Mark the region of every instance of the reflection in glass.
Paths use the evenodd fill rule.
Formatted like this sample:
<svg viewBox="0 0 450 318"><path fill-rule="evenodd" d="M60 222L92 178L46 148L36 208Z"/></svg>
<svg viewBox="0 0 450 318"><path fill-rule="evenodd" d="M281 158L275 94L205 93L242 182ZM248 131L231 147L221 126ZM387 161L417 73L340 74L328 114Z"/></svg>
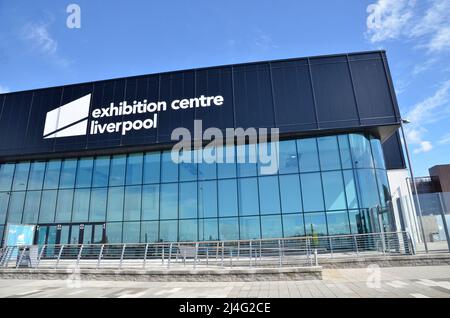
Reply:
<svg viewBox="0 0 450 318"><path fill-rule="evenodd" d="M124 187L112 187L108 189L107 215L107 221L111 222L112 221L122 221L123 219L123 215L124 193Z"/></svg>
<svg viewBox="0 0 450 318"><path fill-rule="evenodd" d="M159 185L144 185L142 191L142 220L157 220L159 217Z"/></svg>
<svg viewBox="0 0 450 318"><path fill-rule="evenodd" d="M303 214L285 214L287 215L283 215L283 223L284 237L288 238L289 237L300 237L305 235L305 232L303 218Z"/></svg>
<svg viewBox="0 0 450 318"><path fill-rule="evenodd" d="M179 206L179 218L198 218L197 211L197 182L186 182L184 183L180 183Z"/></svg>
<svg viewBox="0 0 450 318"><path fill-rule="evenodd" d="M244 178L238 179L239 189L239 215L254 215L259 214L258 189L257 178Z"/></svg>
<svg viewBox="0 0 450 318"><path fill-rule="evenodd" d="M27 186L28 174L29 174L30 164L29 162L22 162L24 163L20 163L16 164L16 166L12 188L13 191L25 190Z"/></svg>
<svg viewBox="0 0 450 318"><path fill-rule="evenodd" d="M106 217L107 195L107 189L105 188L95 188L97 189L92 189L91 195L90 208L90 212L89 221L96 222L104 222Z"/></svg>
<svg viewBox="0 0 450 318"><path fill-rule="evenodd" d="M60 178L59 188L74 188L76 172L77 164L77 160L75 159L65 159L62 163L61 173Z"/></svg>
<svg viewBox="0 0 450 318"><path fill-rule="evenodd" d="M333 171L327 172L322 173L323 186L324 192L325 204L326 210L333 210L346 209L346 200L344 188L341 171Z"/></svg>
<svg viewBox="0 0 450 318"><path fill-rule="evenodd" d="M106 226L106 235L105 239L106 243L121 243L122 241L122 223L107 223Z"/></svg>
<svg viewBox="0 0 450 318"><path fill-rule="evenodd" d="M160 153L158 152L156 153L146 153L144 157L144 161L143 180L144 184L153 183L159 183L160 181Z"/></svg>
<svg viewBox="0 0 450 318"><path fill-rule="evenodd" d="M44 181L44 189L57 189L59 183L60 171L62 163L60 160L52 160L47 163L47 164Z"/></svg>
<svg viewBox="0 0 450 318"><path fill-rule="evenodd" d="M279 174L295 173L299 172L298 171L298 161L296 144L295 140L291 140L287 141L283 141L279 143Z"/></svg>
<svg viewBox="0 0 450 318"><path fill-rule="evenodd" d="M270 216L261 216L261 218L262 238L278 238L283 237L283 230L282 224L281 215L272 215Z"/></svg>
<svg viewBox="0 0 450 318"><path fill-rule="evenodd" d="M1 164L0 167L0 191L8 191L11 189L12 181L14 174L15 165L13 164Z"/></svg>
<svg viewBox="0 0 450 318"><path fill-rule="evenodd" d="M126 174L126 184L129 185L135 185L142 184L143 168L143 155L142 153L138 153L136 154L132 154L128 155L127 161ZM125 237L125 233L124 231L124 235Z"/></svg>
<svg viewBox="0 0 450 318"><path fill-rule="evenodd" d="M296 173L295 175L283 175L279 177L280 186L281 202L282 213L294 213L302 211L302 198L300 188L300 182L299 177Z"/></svg>
<svg viewBox="0 0 450 318"><path fill-rule="evenodd" d="M108 185L109 175L109 169L110 161L109 157L97 157L94 162L93 180L92 185L94 187L105 187Z"/></svg>
<svg viewBox="0 0 450 318"><path fill-rule="evenodd" d="M195 219L191 220L180 220L179 223L179 240L182 241L196 241L198 240L197 233L197 221L198 220Z"/></svg>
<svg viewBox="0 0 450 318"><path fill-rule="evenodd" d="M260 210L260 214L269 214L280 213L280 195L278 181L278 176L268 176L266 177L260 177L258 182L259 186Z"/></svg>
<svg viewBox="0 0 450 318"><path fill-rule="evenodd" d="M178 216L178 184L161 184L160 205L160 219L176 219Z"/></svg>
<svg viewBox="0 0 450 318"><path fill-rule="evenodd" d="M240 220L240 239L244 240L253 239L259 239L261 238L260 229L260 221L259 217L242 217L238 220Z"/></svg>
<svg viewBox="0 0 450 318"><path fill-rule="evenodd" d="M143 243L153 243L158 242L158 221L147 221L141 223L141 238L140 242Z"/></svg>
<svg viewBox="0 0 450 318"><path fill-rule="evenodd" d="M219 208L219 217L230 216L238 216L237 197L237 190L236 179L225 179L218 181L218 186Z"/></svg>
<svg viewBox="0 0 450 318"><path fill-rule="evenodd" d="M204 241L218 240L219 239L218 232L218 221L217 217L212 219L200 219L199 222L199 240Z"/></svg>
<svg viewBox="0 0 450 318"><path fill-rule="evenodd" d="M141 216L141 186L125 186L124 209L124 221L136 221L140 220Z"/></svg>
<svg viewBox="0 0 450 318"><path fill-rule="evenodd" d="M317 143L315 138L309 138L307 139L303 139L297 140L297 146L300 172L307 172L318 171L320 170L319 166L319 162L317 148Z"/></svg>
<svg viewBox="0 0 450 318"><path fill-rule="evenodd" d="M43 190L42 193L39 216L39 223L52 223L54 222L56 206L57 194L57 190Z"/></svg>
<svg viewBox="0 0 450 318"><path fill-rule="evenodd" d="M217 206L217 181L203 181L198 183L198 198L199 196L198 208L199 218L212 217L218 217Z"/></svg>
<svg viewBox="0 0 450 318"><path fill-rule="evenodd" d="M89 218L89 211L90 193L90 189L76 189L74 194L73 211L72 218L72 222L87 222Z"/></svg>
<svg viewBox="0 0 450 318"><path fill-rule="evenodd" d="M45 170L46 164L45 162L33 162L31 165L29 178L28 183L28 190L38 190L42 189Z"/></svg>
<svg viewBox="0 0 450 318"><path fill-rule="evenodd" d="M171 151L167 151L162 153L161 176L161 181L164 182L177 182L178 180L178 165L172 161L171 156Z"/></svg>
<svg viewBox="0 0 450 318"><path fill-rule="evenodd" d="M78 164L76 182L76 186L77 188L81 188L90 187L91 185L92 177L92 173L94 162L93 158L82 158L78 160Z"/></svg>
<svg viewBox="0 0 450 318"><path fill-rule="evenodd" d="M220 219L219 220L219 239L222 240L235 240L239 239L239 230L238 219L236 218L222 218Z"/></svg>
<svg viewBox="0 0 450 318"><path fill-rule="evenodd" d="M301 174L301 183L303 203L303 207L305 212L316 211L324 211L323 194L320 173L309 173L307 174Z"/></svg>
<svg viewBox="0 0 450 318"><path fill-rule="evenodd" d="M126 159L126 155L117 155L112 157L110 165L109 187L110 186L120 186L125 184Z"/></svg>
<svg viewBox="0 0 450 318"><path fill-rule="evenodd" d="M347 211L335 211L333 212L329 212L328 211L327 216L329 235L341 235L350 234L349 218L348 217Z"/></svg>
<svg viewBox="0 0 450 318"><path fill-rule="evenodd" d="M74 191L71 189L65 189L63 190L59 190L58 193L57 201L56 214L55 221L58 222L65 222L69 223L71 220L72 204Z"/></svg>
<svg viewBox="0 0 450 318"><path fill-rule="evenodd" d="M160 224L160 231L159 240L162 242L176 242L178 239L178 221L161 221Z"/></svg>
<svg viewBox="0 0 450 318"><path fill-rule="evenodd" d="M310 236L314 236L327 235L327 229L325 213L305 213L304 215L306 234Z"/></svg>
<svg viewBox="0 0 450 318"><path fill-rule="evenodd" d="M40 204L41 195L41 191L28 191L26 194L25 204L24 209L22 223L27 224L35 224L37 223Z"/></svg>
<svg viewBox="0 0 450 318"><path fill-rule="evenodd" d="M123 225L123 243L138 243L140 239L140 222L124 222Z"/></svg>
<svg viewBox="0 0 450 318"><path fill-rule="evenodd" d="M320 157L320 163L322 171L327 170L334 170L341 169L340 162L339 150L337 142L337 136L328 136L324 137L317 138L318 146Z"/></svg>

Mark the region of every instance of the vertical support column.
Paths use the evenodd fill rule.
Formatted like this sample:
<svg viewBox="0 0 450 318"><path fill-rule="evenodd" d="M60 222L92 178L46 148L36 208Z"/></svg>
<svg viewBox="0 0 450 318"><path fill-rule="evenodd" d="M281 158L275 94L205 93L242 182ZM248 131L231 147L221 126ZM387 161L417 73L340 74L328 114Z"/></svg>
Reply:
<svg viewBox="0 0 450 318"><path fill-rule="evenodd" d="M450 252L450 236L448 228L448 226L445 215L445 207L444 203L442 199L442 193L438 193L439 198L440 202L441 210L441 214L444 230L445 233L449 252Z"/></svg>
<svg viewBox="0 0 450 318"><path fill-rule="evenodd" d="M147 257L148 252L148 248L149 244L147 243L145 247L144 254L143 263L143 267L145 270Z"/></svg>
<svg viewBox="0 0 450 318"><path fill-rule="evenodd" d="M103 256L104 244L102 244L99 254L97 265L97 269L101 268L100 267L101 260Z"/></svg>
<svg viewBox="0 0 450 318"><path fill-rule="evenodd" d="M122 268L123 260L126 248L126 244L124 244L122 248L121 256L119 264L119 269L121 269Z"/></svg>

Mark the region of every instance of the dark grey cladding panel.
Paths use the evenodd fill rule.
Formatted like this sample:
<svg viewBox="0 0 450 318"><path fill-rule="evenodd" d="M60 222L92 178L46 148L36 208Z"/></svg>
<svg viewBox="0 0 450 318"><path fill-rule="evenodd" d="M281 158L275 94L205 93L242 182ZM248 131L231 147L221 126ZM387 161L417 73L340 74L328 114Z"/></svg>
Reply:
<svg viewBox="0 0 450 318"><path fill-rule="evenodd" d="M405 159L402 147L401 138L398 129L395 134L388 138L383 144L383 150L387 169L405 169L406 167Z"/></svg>
<svg viewBox="0 0 450 318"><path fill-rule="evenodd" d="M81 153L85 150L122 149L133 146L166 144L171 142L170 137L174 128L187 127L193 134L194 119L202 119L204 128L215 127L222 129L237 127L278 127L284 134L313 134L319 131L363 130L369 127L399 124L400 117L385 55L383 51L369 52L262 62L190 70L140 76L0 95L0 160L38 155L58 154L64 152ZM113 102L117 107L120 102L146 101L151 102L165 101L169 104L166 112L159 112L157 129L144 129L128 132L125 136L119 132L100 134L89 134L89 128L94 118L89 117L88 133L82 136L48 139L42 137L47 112L87 95L92 94L90 112L98 108L108 107ZM178 110L172 110L169 103L174 100L202 96L224 96L223 106ZM131 121L150 118L150 113L102 118L101 124L123 121Z"/></svg>

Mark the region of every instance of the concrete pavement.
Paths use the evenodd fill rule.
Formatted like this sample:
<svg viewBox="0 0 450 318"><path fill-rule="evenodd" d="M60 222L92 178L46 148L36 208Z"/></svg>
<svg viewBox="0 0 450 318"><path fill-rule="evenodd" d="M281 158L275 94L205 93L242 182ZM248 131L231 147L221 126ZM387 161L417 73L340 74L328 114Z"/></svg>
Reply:
<svg viewBox="0 0 450 318"><path fill-rule="evenodd" d="M374 265L367 268L347 269L323 269L323 280L289 281L233 282L135 282L113 281L81 281L74 276L67 280L0 280L0 297L106 297L110 298L145 297L157 298L174 297L187 298L220 297L229 298L252 297L307 297L413 297L417 298L438 297L450 298L450 266L427 266L382 268Z"/></svg>

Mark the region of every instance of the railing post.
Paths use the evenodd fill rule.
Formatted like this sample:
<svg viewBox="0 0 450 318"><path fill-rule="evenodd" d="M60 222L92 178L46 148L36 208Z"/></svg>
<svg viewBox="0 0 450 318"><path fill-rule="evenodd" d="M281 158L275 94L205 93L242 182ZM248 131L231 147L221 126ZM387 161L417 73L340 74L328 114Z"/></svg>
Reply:
<svg viewBox="0 0 450 318"><path fill-rule="evenodd" d="M314 249L314 260L315 266L318 266L318 256L317 249Z"/></svg>
<svg viewBox="0 0 450 318"><path fill-rule="evenodd" d="M206 247L206 265L208 268L209 264L209 249L207 245Z"/></svg>
<svg viewBox="0 0 450 318"><path fill-rule="evenodd" d="M230 268L234 267L233 266L232 261L233 256L232 247L229 248L230 260Z"/></svg>
<svg viewBox="0 0 450 318"><path fill-rule="evenodd" d="M278 240L278 244L279 256L279 267L282 267L282 255L281 246L281 242L282 241Z"/></svg>
<svg viewBox="0 0 450 318"><path fill-rule="evenodd" d="M252 243L253 242L249 241L249 253L250 267L252 267Z"/></svg>
<svg viewBox="0 0 450 318"><path fill-rule="evenodd" d="M237 252L237 259L239 262L240 254L240 241L238 241Z"/></svg>
<svg viewBox="0 0 450 318"><path fill-rule="evenodd" d="M99 269L102 257L103 257L104 244L102 244L99 254L98 260L97 263L97 269Z"/></svg>
<svg viewBox="0 0 450 318"><path fill-rule="evenodd" d="M162 259L162 264L164 264L165 253L164 249L165 251L164 244L162 244L162 253L161 251Z"/></svg>
<svg viewBox="0 0 450 318"><path fill-rule="evenodd" d="M46 245L43 245L42 248L41 253L40 251L38 259L37 261L36 268L38 268L41 261L42 257L43 256Z"/></svg>
<svg viewBox="0 0 450 318"><path fill-rule="evenodd" d="M84 245L82 244L79 251L77 258L77 261L76 264L78 268L79 264L81 257Z"/></svg>
<svg viewBox="0 0 450 318"><path fill-rule="evenodd" d="M144 256L143 263L143 267L145 270L146 264L148 249L149 244L147 243L145 247Z"/></svg>
<svg viewBox="0 0 450 318"><path fill-rule="evenodd" d="M332 239L333 238L329 237L329 241L330 249L331 256L333 259L333 248Z"/></svg>
<svg viewBox="0 0 450 318"><path fill-rule="evenodd" d="M222 242L222 246L221 261L221 266L223 269L224 263L224 242Z"/></svg>
<svg viewBox="0 0 450 318"><path fill-rule="evenodd" d="M359 256L358 242L357 241L356 235L353 234L352 237L353 235L354 247L355 245L356 254Z"/></svg>
<svg viewBox="0 0 450 318"><path fill-rule="evenodd" d="M172 252L172 248L173 244L172 246L173 243L170 243L169 250L169 255L167 265L168 270L170 267Z"/></svg>
<svg viewBox="0 0 450 318"><path fill-rule="evenodd" d="M199 244L200 243L196 242L195 247L194 265L194 269L195 269L197 265L198 253L199 248Z"/></svg>
<svg viewBox="0 0 450 318"><path fill-rule="evenodd" d="M62 253L63 250L65 245L64 244L60 247L60 251L59 251L57 260L55 265L55 269L58 267Z"/></svg>
<svg viewBox="0 0 450 318"><path fill-rule="evenodd" d="M26 250L26 246L23 246L23 249L21 253L18 261L16 265L16 269L19 268L23 258L24 254Z"/></svg>
<svg viewBox="0 0 450 318"><path fill-rule="evenodd" d="M386 254L386 250L385 245L384 237L383 233L380 233L381 245L383 254L385 255Z"/></svg>
<svg viewBox="0 0 450 318"><path fill-rule="evenodd" d="M121 255L121 256L119 264L119 269L123 268L122 267L123 260L126 247L126 244L123 244Z"/></svg>

